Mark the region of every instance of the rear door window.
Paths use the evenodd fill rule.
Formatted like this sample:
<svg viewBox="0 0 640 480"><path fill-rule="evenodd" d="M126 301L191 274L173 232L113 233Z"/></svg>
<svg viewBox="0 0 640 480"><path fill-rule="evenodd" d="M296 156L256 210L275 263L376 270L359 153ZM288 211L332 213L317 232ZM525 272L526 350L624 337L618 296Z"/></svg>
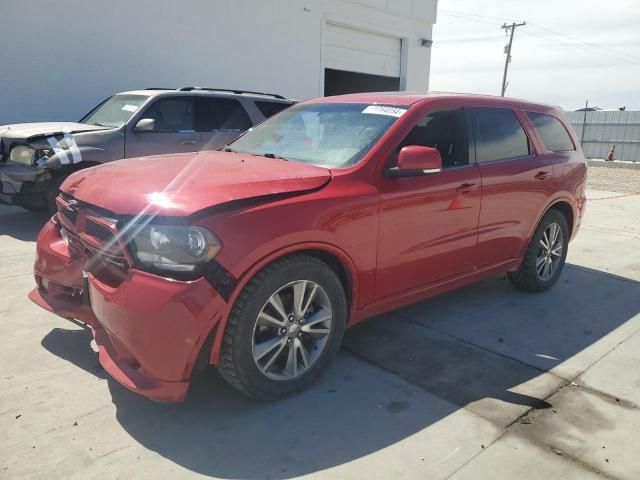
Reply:
<svg viewBox="0 0 640 480"><path fill-rule="evenodd" d="M484 163L503 160L515 159L525 157L531 154L531 149L529 140L517 117L511 109L503 109L479 107L468 108L475 136L475 143L476 159L478 163Z"/></svg>
<svg viewBox="0 0 640 480"><path fill-rule="evenodd" d="M267 118L273 115L290 106L289 104L280 102L260 101L255 101L255 104L262 114Z"/></svg>
<svg viewBox="0 0 640 480"><path fill-rule="evenodd" d="M193 131L193 98L185 96L178 96L174 97L165 97L157 100L147 109L142 118L150 118L155 120L155 132L168 132Z"/></svg>
<svg viewBox="0 0 640 480"><path fill-rule="evenodd" d="M531 112L527 112L527 115L545 145L546 149L553 152L574 151L575 147L566 129L558 119L548 115Z"/></svg>
<svg viewBox="0 0 640 480"><path fill-rule="evenodd" d="M204 97L197 97L195 101L195 123L197 131L203 132L224 130L243 131L251 127L252 123L247 113L242 105L239 101L232 99Z"/></svg>

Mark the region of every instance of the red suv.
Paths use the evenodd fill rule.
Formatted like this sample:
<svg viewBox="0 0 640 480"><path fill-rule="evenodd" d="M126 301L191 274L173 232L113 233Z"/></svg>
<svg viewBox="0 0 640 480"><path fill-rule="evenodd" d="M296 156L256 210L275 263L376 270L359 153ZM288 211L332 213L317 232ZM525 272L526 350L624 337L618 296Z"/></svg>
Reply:
<svg viewBox="0 0 640 480"><path fill-rule="evenodd" d="M36 304L63 317L79 319L92 327L102 366L125 387L151 398L178 402L184 398L195 366L215 364L229 384L255 399L281 398L311 384L335 357L345 328L370 317L505 271L516 287L537 292L553 286L563 269L569 240L577 233L584 210L586 163L575 135L559 108L514 100L470 95L385 93L351 95L313 100L293 106L245 133L222 151L167 155L118 161L75 173L62 185L57 214L45 225L38 238L35 272L37 287L29 295Z"/></svg>

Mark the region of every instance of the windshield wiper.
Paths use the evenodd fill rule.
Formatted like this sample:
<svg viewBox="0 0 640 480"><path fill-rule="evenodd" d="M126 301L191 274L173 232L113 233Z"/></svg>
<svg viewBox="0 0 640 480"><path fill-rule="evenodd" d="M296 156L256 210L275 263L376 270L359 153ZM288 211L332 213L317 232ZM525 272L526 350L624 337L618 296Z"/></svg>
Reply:
<svg viewBox="0 0 640 480"><path fill-rule="evenodd" d="M285 160L283 161L288 161L288 159L284 157L271 153L264 153L262 154L256 154L256 155L265 157L267 158Z"/></svg>
<svg viewBox="0 0 640 480"><path fill-rule="evenodd" d="M246 153L255 156L264 157L274 159L278 159L286 161L290 161L286 158L269 152L265 153L253 153L238 151L234 150L229 147L224 147L220 149L225 152L232 153Z"/></svg>
<svg viewBox="0 0 640 480"><path fill-rule="evenodd" d="M108 125L102 124L97 122L93 122L89 124L91 125L103 127L110 128L110 126Z"/></svg>

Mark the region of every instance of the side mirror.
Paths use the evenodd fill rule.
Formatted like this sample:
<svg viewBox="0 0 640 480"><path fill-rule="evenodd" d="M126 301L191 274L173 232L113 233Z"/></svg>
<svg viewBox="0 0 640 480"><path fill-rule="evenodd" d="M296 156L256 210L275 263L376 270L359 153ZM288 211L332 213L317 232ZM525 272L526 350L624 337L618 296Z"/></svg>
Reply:
<svg viewBox="0 0 640 480"><path fill-rule="evenodd" d="M440 154L436 148L412 145L404 147L400 150L398 156L397 167L387 170L388 174L393 177L415 176L419 176L436 173L442 171L442 162Z"/></svg>
<svg viewBox="0 0 640 480"><path fill-rule="evenodd" d="M150 132L155 130L155 120L150 118L144 118L140 120L139 120L135 126L133 131L140 132Z"/></svg>

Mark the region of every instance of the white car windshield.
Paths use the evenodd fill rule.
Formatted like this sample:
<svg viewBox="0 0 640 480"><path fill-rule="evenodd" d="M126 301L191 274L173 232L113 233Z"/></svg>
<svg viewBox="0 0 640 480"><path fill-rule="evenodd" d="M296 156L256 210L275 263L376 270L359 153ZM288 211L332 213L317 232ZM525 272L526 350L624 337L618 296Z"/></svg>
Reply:
<svg viewBox="0 0 640 480"><path fill-rule="evenodd" d="M149 97L144 95L133 95L123 94L113 96L97 107L81 120L82 123L107 127L118 128L128 121L129 119Z"/></svg>
<svg viewBox="0 0 640 480"><path fill-rule="evenodd" d="M231 151L280 158L330 168L345 168L357 164L406 110L404 107L354 103L316 103L314 104L302 104L291 107L250 130L227 147Z"/></svg>

